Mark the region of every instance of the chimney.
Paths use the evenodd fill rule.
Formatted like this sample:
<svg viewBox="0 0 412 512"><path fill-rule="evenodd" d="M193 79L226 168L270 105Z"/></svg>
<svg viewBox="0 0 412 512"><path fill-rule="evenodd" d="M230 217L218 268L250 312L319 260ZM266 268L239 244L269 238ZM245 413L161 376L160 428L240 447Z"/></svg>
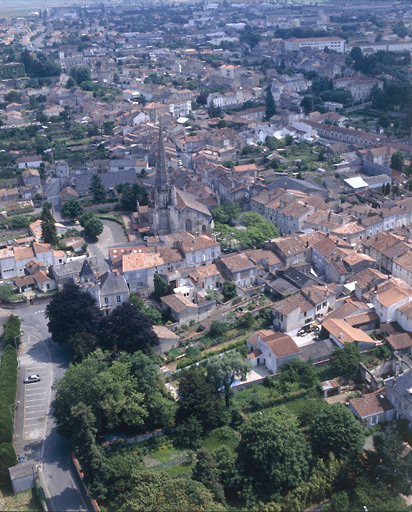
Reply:
<svg viewBox="0 0 412 512"><path fill-rule="evenodd" d="M328 222L330 222L331 218L331 212L329 209L328 216Z"/></svg>

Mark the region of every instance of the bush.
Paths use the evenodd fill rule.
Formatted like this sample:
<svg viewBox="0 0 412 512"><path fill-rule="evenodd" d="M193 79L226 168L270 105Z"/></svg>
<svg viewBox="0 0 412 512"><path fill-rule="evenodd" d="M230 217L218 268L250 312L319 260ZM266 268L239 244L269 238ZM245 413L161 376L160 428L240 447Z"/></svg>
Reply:
<svg viewBox="0 0 412 512"><path fill-rule="evenodd" d="M10 415L10 406L15 403L17 387L17 354L14 347L6 346L1 356L0 369L0 387L1 391L0 398L0 443L11 443L13 436L13 426Z"/></svg>
<svg viewBox="0 0 412 512"><path fill-rule="evenodd" d="M211 325L209 332L209 334L212 338L216 338L221 336L225 334L228 331L229 327L227 323L227 322L220 321L218 320L214 320Z"/></svg>
<svg viewBox="0 0 412 512"><path fill-rule="evenodd" d="M4 326L3 341L4 346L10 345L15 347L15 339L18 346L22 342L20 341L21 323L20 319L16 315L11 314L7 320Z"/></svg>

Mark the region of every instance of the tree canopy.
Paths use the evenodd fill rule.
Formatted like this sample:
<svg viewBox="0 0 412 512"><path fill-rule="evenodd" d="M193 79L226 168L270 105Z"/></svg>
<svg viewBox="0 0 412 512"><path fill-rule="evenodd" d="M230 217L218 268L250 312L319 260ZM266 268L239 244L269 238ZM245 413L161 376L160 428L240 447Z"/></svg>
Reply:
<svg viewBox="0 0 412 512"><path fill-rule="evenodd" d="M91 427L98 432L115 429L122 425L126 425L136 432L142 432L150 429L169 426L173 425L175 408L175 404L166 391L164 383L159 374L157 365L154 360L140 352L131 355L123 354L114 362L107 353L97 350L80 363L74 365L70 365L63 378L55 383L56 395L54 403L55 415L60 433L70 436L74 433L79 435L72 409L81 403L90 408L90 412L93 416Z"/></svg>
<svg viewBox="0 0 412 512"><path fill-rule="evenodd" d="M55 220L50 207L49 203L45 203L43 207L41 215L41 219L42 237L44 242L49 244L55 247L58 245L58 238Z"/></svg>
<svg viewBox="0 0 412 512"><path fill-rule="evenodd" d="M224 512L223 506L213 500L212 494L202 483L192 480L180 477L176 478L171 478L165 472L157 471L142 470L140 471L135 471L132 476L132 491L126 495L125 505L120 510L120 512L168 512L172 511L187 512Z"/></svg>
<svg viewBox="0 0 412 512"><path fill-rule="evenodd" d="M198 419L205 431L215 427L220 423L223 406L220 395L214 386L207 379L204 369L197 366L193 366L182 372L182 376L179 381L179 386L178 391L180 398L178 403L177 422L182 423L192 418Z"/></svg>
<svg viewBox="0 0 412 512"><path fill-rule="evenodd" d="M342 376L351 379L356 380L359 375L359 362L361 359L361 357L359 349L355 343L345 343L343 348L335 348L335 349L332 355L332 360L331 365L336 375Z"/></svg>
<svg viewBox="0 0 412 512"><path fill-rule="evenodd" d="M63 204L62 211L63 215L68 218L75 219L79 217L83 214L83 209L80 203L77 199L72 199L67 201Z"/></svg>
<svg viewBox="0 0 412 512"><path fill-rule="evenodd" d="M99 346L106 350L133 352L140 350L147 352L159 344L159 340L153 329L151 319L129 302L124 302L101 320L99 331Z"/></svg>
<svg viewBox="0 0 412 512"><path fill-rule="evenodd" d="M351 463L359 459L363 446L365 437L361 423L357 421L351 411L342 404L337 403L323 409L316 415L310 428L310 437L313 449L315 454L321 457L325 457L331 452L335 454L337 458L344 458Z"/></svg>
<svg viewBox="0 0 412 512"><path fill-rule="evenodd" d="M94 298L87 292L82 291L77 285L69 283L64 285L63 290L57 292L47 306L45 315L48 319L48 329L54 341L60 343L67 343L70 338L83 331L90 333L95 335L103 315L98 307Z"/></svg>
<svg viewBox="0 0 412 512"><path fill-rule="evenodd" d="M97 174L93 174L90 185L89 190L90 193L92 194L94 203L99 204L103 203L106 199L106 190L102 181L101 177Z"/></svg>
<svg viewBox="0 0 412 512"><path fill-rule="evenodd" d="M241 427L241 439L237 449L238 455L238 460L242 473L247 477L251 477L251 484L259 499L275 499L285 495L304 481L309 472L309 463L311 455L310 446L303 434L298 428L296 420L285 414L276 413L262 415L258 413L249 417Z"/></svg>

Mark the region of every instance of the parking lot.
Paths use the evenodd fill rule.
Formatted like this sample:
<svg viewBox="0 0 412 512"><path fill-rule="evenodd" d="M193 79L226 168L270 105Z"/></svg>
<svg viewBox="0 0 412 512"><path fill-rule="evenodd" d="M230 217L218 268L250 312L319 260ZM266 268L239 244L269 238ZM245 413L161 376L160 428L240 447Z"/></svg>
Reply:
<svg viewBox="0 0 412 512"><path fill-rule="evenodd" d="M23 379L34 374L38 374L41 378L40 382L35 382L24 385L24 419L23 436L24 440L31 440L42 439L44 435L50 392L50 386L49 379L45 378L48 370L46 363L35 363L26 367L24 372Z"/></svg>

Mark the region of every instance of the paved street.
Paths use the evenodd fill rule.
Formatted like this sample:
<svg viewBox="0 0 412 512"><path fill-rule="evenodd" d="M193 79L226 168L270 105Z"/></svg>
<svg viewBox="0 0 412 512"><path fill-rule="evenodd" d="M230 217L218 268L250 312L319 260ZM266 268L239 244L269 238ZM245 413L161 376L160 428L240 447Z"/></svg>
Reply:
<svg viewBox="0 0 412 512"><path fill-rule="evenodd" d="M90 253L96 257L98 261L98 266L100 274L102 274L108 270L109 266L106 260L108 259L108 248L121 244L127 244L127 240L125 236L121 225L111 220L103 220L104 230L95 243L90 243L88 247Z"/></svg>
<svg viewBox="0 0 412 512"><path fill-rule="evenodd" d="M47 484L46 493L53 511L86 511L88 508L78 487L77 477L72 473L70 463L70 444L68 440L57 433L55 421L50 407L54 397L54 392L51 388L56 378L62 378L70 360L69 355L65 349L49 341L47 326L47 321L44 315L45 305L37 305L11 311L20 317L24 334L22 338L22 346L20 350L20 363L16 415L16 448L18 453L25 453L26 459L42 464L44 477ZM27 376L34 373L40 375L41 379L39 383L23 384L23 379Z"/></svg>

